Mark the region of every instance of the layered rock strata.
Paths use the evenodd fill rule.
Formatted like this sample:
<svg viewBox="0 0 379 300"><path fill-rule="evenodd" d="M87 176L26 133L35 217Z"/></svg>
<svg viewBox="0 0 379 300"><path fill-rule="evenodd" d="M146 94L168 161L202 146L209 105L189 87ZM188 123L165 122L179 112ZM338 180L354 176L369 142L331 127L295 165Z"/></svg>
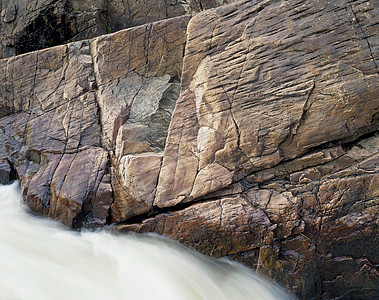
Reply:
<svg viewBox="0 0 379 300"><path fill-rule="evenodd" d="M25 200L36 213L59 220L71 227L94 227L118 222L112 229L121 232L156 232L176 239L204 253L219 257L228 256L253 268L284 285L301 299L374 299L378 293L378 250L379 140L378 134L379 90L377 23L378 9L373 1L364 0L348 1L251 1L243 0L192 16L179 17L141 26L91 40L77 42L0 61L0 176L6 178L19 175ZM199 10L209 7L199 2L186 2L187 7ZM209 2L212 7L224 2Z"/></svg>

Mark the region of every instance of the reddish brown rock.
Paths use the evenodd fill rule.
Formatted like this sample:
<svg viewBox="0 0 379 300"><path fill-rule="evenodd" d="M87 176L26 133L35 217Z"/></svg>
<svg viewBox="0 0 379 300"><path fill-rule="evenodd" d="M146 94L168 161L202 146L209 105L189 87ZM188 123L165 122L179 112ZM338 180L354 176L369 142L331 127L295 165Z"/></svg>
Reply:
<svg viewBox="0 0 379 300"><path fill-rule="evenodd" d="M79 42L71 44L16 57L1 61L6 67L0 70L1 93L2 155L9 158L21 181L25 199L31 208L37 212L62 221L69 227L81 225L81 214L87 214L87 203L91 201L92 193L96 191L102 176L106 170L108 157L107 151L99 148L101 141L101 135L95 90L96 86L89 46L89 42Z"/></svg>
<svg viewBox="0 0 379 300"><path fill-rule="evenodd" d="M188 42L183 75L181 96L177 104L171 124L154 204L160 207L167 207L192 200L226 186L253 171L274 166L280 162L300 156L312 148L335 140L351 140L372 130L377 126L376 116L379 105L378 70L370 46L374 36L365 34L366 30L370 31L373 26L374 7L372 2L363 1L352 5L342 2L330 4L323 1L261 2L244 1L197 15L191 20L188 31ZM322 16L324 22L316 21ZM357 20L357 14L361 15L361 20Z"/></svg>
<svg viewBox="0 0 379 300"><path fill-rule="evenodd" d="M194 247L198 250L212 255L218 257L235 254L244 251L259 247L264 244L271 244L273 237L273 225L265 213L261 210L253 208L246 200L241 197L225 197L223 199L196 204L180 211L165 214L161 214L154 218L145 220L141 225L120 225L117 230L126 231L132 230L140 233L151 232L156 232L168 236L174 237L185 244Z"/></svg>
<svg viewBox="0 0 379 300"><path fill-rule="evenodd" d="M213 193L212 198L176 211L159 214L138 224L117 225L115 229L120 231L155 232L172 237L204 253L217 256L228 256L252 267L257 268L260 273L271 278L284 285L301 299L344 297L363 297L374 299L377 292L378 276L377 264L379 259L377 251L379 245L377 225L378 213L379 161L378 157L379 137L375 135L350 145L341 147L335 146L310 153L304 157L292 160L265 171L268 180L261 180L259 188L255 186L254 178L262 178L260 170L241 182L243 192L235 188L225 189L224 193L236 193L232 196L224 196ZM292 180L300 172L305 176L300 180ZM313 166L318 160L323 161L320 165ZM342 262L338 268L332 267ZM298 170L299 166L303 166L302 171Z"/></svg>
<svg viewBox="0 0 379 300"><path fill-rule="evenodd" d="M169 20L143 26L88 41L77 42L6 59L0 61L2 67L0 71L0 97L1 150L0 160L8 159L14 166L21 181L26 202L38 213L62 221L69 226L103 226L107 220L119 221L151 210L166 137L171 115L178 97L188 16ZM110 180L100 185L103 175ZM110 173L111 165L114 172Z"/></svg>
<svg viewBox="0 0 379 300"><path fill-rule="evenodd" d="M21 181L25 201L39 214L59 220L72 227L97 227L112 222L122 222L113 228L120 231L155 232L174 238L207 254L230 257L254 268L284 285L301 299L360 298L374 299L378 293L377 213L378 209L378 118L379 104L377 24L374 20L379 11L371 0L327 2L323 1L249 1L245 0L201 13L193 17L185 16L149 24L88 40L0 60L0 161L8 163L4 168L16 171ZM155 19L222 4L222 1L153 2L156 9L134 11L117 1L108 1L108 12L112 8L131 22L144 22L139 12ZM21 9L7 5L2 17L10 24L18 24ZM72 1L73 10L89 10L89 1ZM109 28L115 14L105 19ZM95 10L100 1L93 1Z"/></svg>
<svg viewBox="0 0 379 300"><path fill-rule="evenodd" d="M26 0L0 0L0 59L5 58L70 42L93 38L101 35L118 31L122 29L188 14L194 13L231 2L227 0L188 0L184 1L162 0L130 0L126 1L120 0L41 0L34 2Z"/></svg>

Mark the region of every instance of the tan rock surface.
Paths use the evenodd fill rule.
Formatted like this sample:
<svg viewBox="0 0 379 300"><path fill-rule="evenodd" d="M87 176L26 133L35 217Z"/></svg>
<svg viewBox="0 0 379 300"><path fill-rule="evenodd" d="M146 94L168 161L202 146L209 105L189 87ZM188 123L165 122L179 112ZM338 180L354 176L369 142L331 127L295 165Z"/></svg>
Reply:
<svg viewBox="0 0 379 300"><path fill-rule="evenodd" d="M216 256L228 256L245 264L258 269L258 271L284 285L301 299L328 299L340 296L374 299L377 292L378 276L377 264L379 260L377 249L379 245L377 222L378 216L379 174L379 135L360 140L352 146L332 147L313 152L305 157L292 160L264 171L272 175L257 186L254 180L259 171L243 181L244 191L240 192L234 188L229 191L234 195L218 196L214 193L211 199L205 199L172 212L162 213L139 224L127 224L115 226L118 231L155 232L172 237L204 253ZM329 157L317 166L311 166L327 153L335 153L338 148L339 156ZM296 169L306 161L308 165L300 171ZM278 174L278 170L285 169L285 165L288 171ZM298 173L302 173L303 177L299 180Z"/></svg>
<svg viewBox="0 0 379 300"><path fill-rule="evenodd" d="M251 1L243 0L192 16L186 16L144 25L101 37L0 60L0 171L11 180L19 176L25 201L37 213L59 220L71 227L96 227L115 222L121 222L115 229L120 231L155 232L172 237L207 254L230 257L254 268L284 285L302 299L359 298L375 299L378 292L378 241L377 237L379 140L377 135L379 103L377 24L378 9L371 0L341 1ZM141 9L135 14L117 1L109 1L108 12L111 8L134 22L144 21L139 14L159 18L220 5L228 1L163 1L155 1L151 10ZM79 19L76 39L86 36L82 21L102 16L109 27L112 21L97 10L102 1L93 1L93 12L89 1L72 1L73 22ZM0 2L2 23L22 28L21 7L16 8L11 0ZM46 0L36 10L36 21L43 7L59 16L59 10Z"/></svg>
<svg viewBox="0 0 379 300"><path fill-rule="evenodd" d="M1 160L9 160L16 170L22 184L25 200L33 210L43 215L60 220L69 226L97 226L104 225L111 211L113 221L120 221L132 216L147 212L151 209L168 128L176 101L179 96L179 88L186 35L186 27L190 17L179 17L174 19L146 25L91 40L83 41L0 60L0 125L2 129L0 139Z"/></svg>
<svg viewBox="0 0 379 300"><path fill-rule="evenodd" d="M142 214L151 211L156 190L157 181L163 155L158 153L143 153L145 154L131 155L124 155L117 164L117 170L115 166L112 173L113 176L114 194L115 199L111 207L111 216L113 222L127 219L133 216Z"/></svg>
<svg viewBox="0 0 379 300"><path fill-rule="evenodd" d="M374 29L375 9L373 2L367 1L329 3L322 1L262 1L258 3L243 1L196 15L190 22L181 93L171 123L154 205L168 207L200 197L230 184L230 178L236 181L254 171L271 167L283 161L295 158L320 145L337 140L351 140L372 130L377 126L376 116L379 108L379 84L378 71L371 46L375 44ZM217 173L208 171L217 168Z"/></svg>
<svg viewBox="0 0 379 300"><path fill-rule="evenodd" d="M232 0L187 0L183 1L171 0L106 0L40 0L36 1L22 0L0 0L0 59L32 51L63 44L69 42L82 40L99 36L135 26L197 12L232 2Z"/></svg>

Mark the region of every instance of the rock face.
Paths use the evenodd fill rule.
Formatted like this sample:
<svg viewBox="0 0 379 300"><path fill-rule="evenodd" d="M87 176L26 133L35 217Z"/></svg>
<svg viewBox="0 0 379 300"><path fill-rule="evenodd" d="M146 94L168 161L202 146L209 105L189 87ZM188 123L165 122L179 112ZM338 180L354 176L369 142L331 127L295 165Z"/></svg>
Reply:
<svg viewBox="0 0 379 300"><path fill-rule="evenodd" d="M117 225L119 231L153 232L174 237L180 241L205 253L219 257L228 256L252 267L283 284L298 296L304 299L323 298L328 299L337 297L374 299L377 294L378 275L377 230L379 185L378 164L379 135L360 140L352 145L334 146L315 151L302 157L281 164L276 167L256 172L229 188L211 195L206 199L178 211L163 213L145 220L141 224Z"/></svg>
<svg viewBox="0 0 379 300"><path fill-rule="evenodd" d="M172 0L130 0L126 1L120 0L41 0L35 1L21 0L0 0L0 59L73 41L77 41L95 37L104 34L135 26L197 12L231 2L227 0L186 0L182 1Z"/></svg>
<svg viewBox="0 0 379 300"><path fill-rule="evenodd" d="M231 5L196 16L189 25L187 52L185 59L181 94L171 124L155 201L157 207L168 207L200 197L224 187L257 170L271 167L283 161L295 158L320 145L337 140L350 140L373 130L378 112L378 71L370 45L375 43L364 33L372 31L369 17L355 25L348 21L355 16L354 8L341 3L326 5L323 1L274 3L262 1L255 5L249 2ZM322 16L324 22L314 22ZM361 13L370 15L370 11Z"/></svg>
<svg viewBox="0 0 379 300"><path fill-rule="evenodd" d="M9 164L7 161L0 161L0 184L9 184L12 180L13 179L11 166Z"/></svg>
<svg viewBox="0 0 379 300"><path fill-rule="evenodd" d="M114 220L123 220L129 216L147 211L142 206L150 208L160 166L165 139L172 112L178 95L187 25L189 17L179 17L158 23L146 25L88 41L77 42L6 59L0 61L0 89L1 97L0 120L1 132L0 159L9 160L20 178L25 199L31 208L38 213L62 221L69 227L105 225L111 203ZM143 176L144 167L149 175ZM133 168L141 174L133 174Z"/></svg>
<svg viewBox="0 0 379 300"><path fill-rule="evenodd" d="M145 25L96 39L91 44L98 89L97 95L102 127L102 146L111 153L112 166L111 173L114 196L114 202L111 208L111 220L115 222L124 220L132 216L148 212L152 206L168 128L179 92L184 49L186 41L186 29L190 17L184 16L161 22Z"/></svg>
<svg viewBox="0 0 379 300"><path fill-rule="evenodd" d="M104 20L87 32L64 40L85 38L102 33L95 27L100 24L109 31L161 19L166 19L95 38L0 60L0 178L4 183L18 176L26 203L37 213L60 221L71 227L96 227L116 222L112 229L121 232L155 232L171 237L204 253L218 257L227 256L253 268L284 285L301 299L374 299L379 293L378 255L379 143L378 128L379 104L378 39L377 8L374 1L365 0L328 2L303 0L239 1L191 16L177 16L225 4L229 1L157 1L153 4L147 1L108 1L106 6L100 1L65 1L74 20L91 16ZM10 24L19 22L21 8L2 1L3 17Z"/></svg>

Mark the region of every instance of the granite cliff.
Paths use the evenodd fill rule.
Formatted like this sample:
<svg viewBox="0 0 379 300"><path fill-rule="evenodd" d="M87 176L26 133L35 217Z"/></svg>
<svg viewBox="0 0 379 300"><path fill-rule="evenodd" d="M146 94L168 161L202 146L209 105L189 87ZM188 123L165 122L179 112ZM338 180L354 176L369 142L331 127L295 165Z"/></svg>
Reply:
<svg viewBox="0 0 379 300"><path fill-rule="evenodd" d="M72 228L97 227L111 224L116 232L154 232L171 237L204 253L218 257L227 256L257 270L285 286L301 299L374 299L379 294L378 263L379 136L378 7L373 0L309 1L305 0L221 1L40 1L1 1L0 76L0 177L3 183L15 178L20 180L25 202L37 214L58 220Z"/></svg>

